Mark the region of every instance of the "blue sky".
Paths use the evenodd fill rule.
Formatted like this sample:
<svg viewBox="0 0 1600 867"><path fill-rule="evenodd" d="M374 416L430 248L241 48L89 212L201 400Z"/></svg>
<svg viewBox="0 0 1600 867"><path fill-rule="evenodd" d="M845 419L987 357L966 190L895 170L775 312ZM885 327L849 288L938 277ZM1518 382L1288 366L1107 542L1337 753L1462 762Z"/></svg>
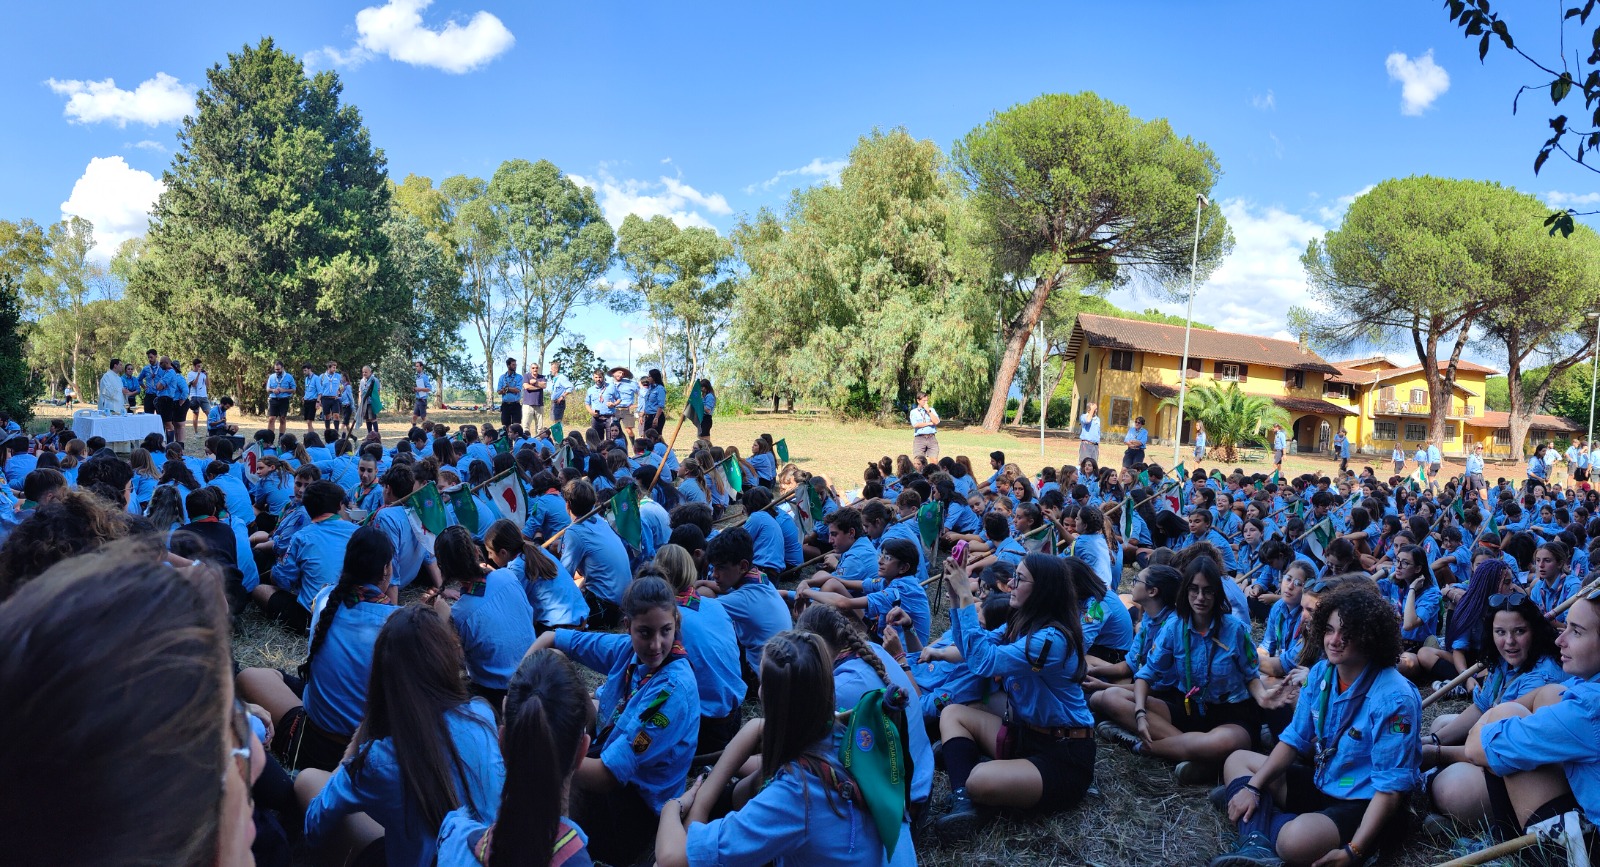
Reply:
<svg viewBox="0 0 1600 867"><path fill-rule="evenodd" d="M1222 328L1284 337L1284 313L1305 291L1297 259L1308 239L1333 226L1350 198L1384 178L1424 173L1495 180L1563 204L1600 202L1595 174L1553 158L1539 177L1530 168L1550 115L1548 98L1529 94L1516 117L1509 110L1516 85L1536 80L1519 60L1497 50L1483 66L1436 3L1244 3L526 4L492 0L285 2L262 4L25 4L12 8L0 37L0 86L8 96L7 124L0 125L0 217L52 221L73 212L95 220L108 247L139 231L175 144L176 118L210 66L262 36L343 76L345 98L359 107L394 176L488 175L506 158L548 159L596 188L609 219L661 213L726 232L741 213L781 204L794 186L828 182L861 134L898 125L945 148L996 111L1046 92L1091 90L1209 144L1225 171L1216 192L1234 228L1239 247L1197 297L1197 316ZM607 357L619 359L643 330L602 311L589 311L570 323ZM1521 46L1548 55L1556 38L1555 14L1541 5L1537 26L1524 6L1512 22ZM1113 300L1127 307L1157 306L1157 300L1120 291Z"/></svg>

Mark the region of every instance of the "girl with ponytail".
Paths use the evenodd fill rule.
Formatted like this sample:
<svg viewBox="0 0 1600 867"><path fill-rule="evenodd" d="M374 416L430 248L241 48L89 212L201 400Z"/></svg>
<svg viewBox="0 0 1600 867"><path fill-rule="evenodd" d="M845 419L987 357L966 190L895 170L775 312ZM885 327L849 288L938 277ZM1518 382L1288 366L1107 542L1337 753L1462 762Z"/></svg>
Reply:
<svg viewBox="0 0 1600 867"><path fill-rule="evenodd" d="M590 607L567 569L537 543L526 538L513 521L502 518L491 524L485 534L484 542L493 571L489 577L492 581L498 574L517 580L533 610L534 629L537 635L558 628L581 628L589 618Z"/></svg>
<svg viewBox="0 0 1600 867"><path fill-rule="evenodd" d="M336 768L357 728L366 715L368 683L373 666L373 649L382 626L396 610L388 601L393 548L384 532L371 525L355 530L345 550L342 570L336 585L313 602L313 628L306 660L300 667L298 677L272 668L248 668L237 675L237 689L248 701L268 709L275 721L270 745L288 768Z"/></svg>
<svg viewBox="0 0 1600 867"><path fill-rule="evenodd" d="M595 709L571 661L550 649L525 655L511 681L504 703L500 745L506 772L497 816L515 816L515 821L488 826L465 807L447 815L441 827L438 848L438 867L579 867L591 864L585 832L565 816L572 776L588 750Z"/></svg>

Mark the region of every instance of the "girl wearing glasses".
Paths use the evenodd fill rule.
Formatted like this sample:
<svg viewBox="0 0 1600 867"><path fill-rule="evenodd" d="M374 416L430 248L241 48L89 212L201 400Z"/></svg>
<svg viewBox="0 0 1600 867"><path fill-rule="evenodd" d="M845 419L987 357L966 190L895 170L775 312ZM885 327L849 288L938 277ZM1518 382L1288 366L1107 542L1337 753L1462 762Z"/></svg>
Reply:
<svg viewBox="0 0 1600 867"><path fill-rule="evenodd" d="M1438 716L1421 740L1423 766L1445 766L1434 779L1429 792L1435 809L1465 826L1475 826L1489 815L1489 796L1483 769L1466 761L1465 741L1471 728L1496 704L1513 701L1549 683L1557 683L1567 679L1561 668L1556 630L1529 596L1519 593L1491 595L1480 619L1479 660L1485 667L1484 685L1463 712Z"/></svg>
<svg viewBox="0 0 1600 867"><path fill-rule="evenodd" d="M1434 663L1446 657L1441 651L1423 646L1428 639L1437 633L1443 595L1435 584L1424 549L1416 545L1404 545L1395 552L1395 565L1392 574L1377 586L1401 616L1401 655L1398 667L1402 674L1415 681L1425 682L1433 676ZM1424 650L1433 651L1427 655L1431 663L1425 666L1420 658Z"/></svg>
<svg viewBox="0 0 1600 867"><path fill-rule="evenodd" d="M1176 600L1175 616L1163 627L1149 655L1135 675L1132 693L1120 692L1106 697L1105 711L1119 726L1137 731L1137 738L1116 738L1135 753L1154 756L1175 763L1178 782L1193 784L1215 780L1221 762L1236 750L1249 749L1260 727L1260 707L1282 705L1287 690L1269 694L1261 679L1249 624L1234 614L1221 585L1227 580L1214 560L1202 556L1190 563ZM1152 697L1152 685L1175 684L1175 688Z"/></svg>

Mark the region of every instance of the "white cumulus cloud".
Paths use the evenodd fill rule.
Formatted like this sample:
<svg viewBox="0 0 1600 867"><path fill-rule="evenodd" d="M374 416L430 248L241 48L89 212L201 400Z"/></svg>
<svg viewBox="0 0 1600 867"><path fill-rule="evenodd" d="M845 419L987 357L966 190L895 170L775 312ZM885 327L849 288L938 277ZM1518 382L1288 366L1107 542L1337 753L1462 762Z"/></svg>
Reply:
<svg viewBox="0 0 1600 867"><path fill-rule="evenodd" d="M1269 88L1264 95L1256 95L1252 96L1251 101L1252 106L1259 110L1268 111L1275 110L1275 93Z"/></svg>
<svg viewBox="0 0 1600 867"><path fill-rule="evenodd" d="M1337 223L1347 209L1354 201L1372 190L1375 185L1369 184L1352 194L1337 197L1332 205L1318 207L1318 214L1325 223Z"/></svg>
<svg viewBox="0 0 1600 867"><path fill-rule="evenodd" d="M1413 60L1403 53L1395 52L1388 55L1384 63L1390 79L1402 83L1401 114L1409 116L1420 116L1440 96L1448 90L1450 83L1449 74L1434 61L1432 48Z"/></svg>
<svg viewBox="0 0 1600 867"><path fill-rule="evenodd" d="M349 49L343 50L329 46L306 54L307 63L355 66L378 54L413 65L430 67L456 74L466 73L481 67L510 49L516 38L498 17L486 11L478 11L463 23L452 18L436 29L424 24L422 13L433 0L391 0L383 5L364 8L356 14L357 44Z"/></svg>
<svg viewBox="0 0 1600 867"><path fill-rule="evenodd" d="M780 171L771 178L759 184L752 184L744 188L745 194L752 194L759 190L769 190L785 178L798 176L812 178L820 178L825 184L837 184L843 168L847 166L848 161L844 159L825 160L820 157L816 157L804 166Z"/></svg>
<svg viewBox="0 0 1600 867"><path fill-rule="evenodd" d="M1205 283L1196 286L1195 307L1198 320L1222 330L1288 339L1297 339L1287 329L1287 310L1293 306L1311 306L1304 270L1299 261L1310 239L1322 237L1327 227L1274 206L1259 206L1244 199L1229 199L1220 204L1235 238L1235 248ZM1182 301L1155 304L1132 289L1118 289L1109 298L1121 308L1138 311L1153 306L1166 313L1183 316L1187 305Z"/></svg>
<svg viewBox="0 0 1600 867"><path fill-rule="evenodd" d="M60 205L63 218L76 215L93 223L96 245L94 257L108 261L123 241L144 234L148 227L149 213L164 188L161 181L149 173L130 167L121 156L91 158L82 176L74 184L69 198Z"/></svg>
<svg viewBox="0 0 1600 867"><path fill-rule="evenodd" d="M1600 202L1600 192L1592 192L1580 194L1567 193L1558 191L1550 191L1543 195L1544 200L1552 207L1565 208L1593 205Z"/></svg>
<svg viewBox="0 0 1600 867"><path fill-rule="evenodd" d="M48 79L45 83L54 92L68 97L63 113L71 122L86 124L111 121L121 128L131 122L152 126L179 121L193 109L195 88L162 71L153 78L142 82L131 91L118 88L112 78L96 81Z"/></svg>
<svg viewBox="0 0 1600 867"><path fill-rule="evenodd" d="M137 142L124 144L125 148L133 148L150 151L158 153L167 153L167 148L163 143L152 140L142 140Z"/></svg>
<svg viewBox="0 0 1600 867"><path fill-rule="evenodd" d="M655 216L666 216L682 228L693 226L716 229L701 211L720 216L728 216L734 211L721 193L704 193L677 178L662 176L655 182L636 179L616 179L602 166L594 180L569 172L569 177L577 184L594 190L606 220L615 227L620 226L626 215L633 214L647 220Z"/></svg>

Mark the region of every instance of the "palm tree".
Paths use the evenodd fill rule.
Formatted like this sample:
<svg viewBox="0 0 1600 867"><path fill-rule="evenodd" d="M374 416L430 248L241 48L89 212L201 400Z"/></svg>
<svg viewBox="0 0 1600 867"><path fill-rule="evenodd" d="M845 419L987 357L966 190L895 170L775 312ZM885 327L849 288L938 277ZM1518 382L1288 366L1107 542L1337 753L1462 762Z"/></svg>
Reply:
<svg viewBox="0 0 1600 867"><path fill-rule="evenodd" d="M1267 397L1242 393L1237 383L1230 382L1225 387L1218 382L1189 388L1184 405L1185 418L1204 422L1209 446L1222 449L1222 461L1230 463L1237 461L1236 447L1243 442L1260 438L1275 424L1290 425L1290 414ZM1172 397L1163 400L1160 405L1176 407L1179 399Z"/></svg>

